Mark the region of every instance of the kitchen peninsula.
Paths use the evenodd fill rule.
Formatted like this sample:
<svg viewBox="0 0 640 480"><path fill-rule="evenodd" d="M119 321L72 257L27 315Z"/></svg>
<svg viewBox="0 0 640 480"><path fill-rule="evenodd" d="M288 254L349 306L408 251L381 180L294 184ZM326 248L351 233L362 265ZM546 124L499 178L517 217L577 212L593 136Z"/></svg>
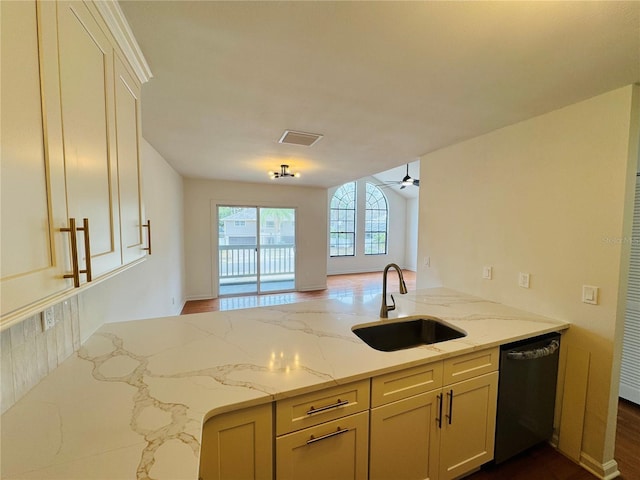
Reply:
<svg viewBox="0 0 640 480"><path fill-rule="evenodd" d="M216 415L244 407L255 406L489 348L525 338L568 328L568 324L446 289L428 289L402 296L390 319L418 314L435 316L468 333L464 338L393 352L380 352L366 345L351 330L353 326L378 321L380 296L312 301L279 306L106 324L90 337L77 354L66 361L2 416L2 479L42 479L101 478L120 479L197 479L203 422Z"/></svg>

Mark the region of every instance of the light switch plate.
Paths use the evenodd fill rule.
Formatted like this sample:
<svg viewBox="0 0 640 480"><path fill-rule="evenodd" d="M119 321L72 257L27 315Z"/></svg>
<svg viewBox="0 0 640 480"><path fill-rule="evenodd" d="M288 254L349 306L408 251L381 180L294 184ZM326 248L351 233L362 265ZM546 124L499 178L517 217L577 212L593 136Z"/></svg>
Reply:
<svg viewBox="0 0 640 480"><path fill-rule="evenodd" d="M599 301L599 287L587 285L583 285L582 292L582 302L589 304L597 305Z"/></svg>
<svg viewBox="0 0 640 480"><path fill-rule="evenodd" d="M521 272L519 274L518 285L523 288L530 288L530 274Z"/></svg>
<svg viewBox="0 0 640 480"><path fill-rule="evenodd" d="M482 274L482 278L484 279L491 280L492 278L492 267L490 266L484 266L483 269Z"/></svg>

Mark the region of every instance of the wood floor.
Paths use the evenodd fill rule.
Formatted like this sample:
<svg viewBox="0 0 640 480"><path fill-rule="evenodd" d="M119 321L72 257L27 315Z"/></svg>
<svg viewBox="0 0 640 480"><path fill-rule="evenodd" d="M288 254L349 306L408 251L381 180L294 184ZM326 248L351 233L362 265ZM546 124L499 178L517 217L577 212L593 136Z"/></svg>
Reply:
<svg viewBox="0 0 640 480"><path fill-rule="evenodd" d="M307 292L291 292L263 295L254 295L187 302L182 311L185 314L292 303L315 299L338 298L345 296L378 295L382 290L382 276L380 272L363 274L327 276L327 290ZM466 478L470 480L592 480L596 477L557 451L547 444L542 444L498 466L488 466ZM619 403L615 457L623 480L640 480L640 406L621 399ZM415 273L406 270L403 274L409 291L415 289ZM398 282L395 272L391 271L389 277L389 293L397 291Z"/></svg>
<svg viewBox="0 0 640 480"><path fill-rule="evenodd" d="M333 275L327 277L327 289L323 290L303 292L288 292L259 295L247 295L232 297L225 297L207 300L188 301L180 314L188 314L215 311L222 311L263 306L293 303L309 300L319 299L338 298L345 296L378 295L382 290L382 272L375 272L352 275ZM394 270L390 270L388 277L388 293L398 292L398 282L397 275ZM409 271L403 271L403 276L409 291L414 290L416 278L415 272Z"/></svg>
<svg viewBox="0 0 640 480"><path fill-rule="evenodd" d="M640 406L620 398L618 411L616 441L615 460L617 461L619 470L622 474L621 478L625 480L636 480L640 479Z"/></svg>

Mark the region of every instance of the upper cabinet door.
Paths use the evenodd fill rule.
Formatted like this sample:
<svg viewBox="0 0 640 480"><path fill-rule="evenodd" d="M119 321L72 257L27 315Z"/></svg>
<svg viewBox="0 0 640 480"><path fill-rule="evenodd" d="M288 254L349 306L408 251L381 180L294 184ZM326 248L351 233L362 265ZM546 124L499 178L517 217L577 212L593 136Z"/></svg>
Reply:
<svg viewBox="0 0 640 480"><path fill-rule="evenodd" d="M141 186L141 168L139 151L140 127L140 87L127 70L122 60L116 54L115 59L115 107L117 152L121 231L123 263L127 264L145 256L146 234L143 230L144 217Z"/></svg>
<svg viewBox="0 0 640 480"><path fill-rule="evenodd" d="M117 168L115 146L115 131L113 91L113 47L85 4L78 1L58 2L59 67L68 209L68 215L81 223L83 218L88 218L90 225L90 245L93 276L97 277L122 265L118 211ZM87 263L84 251L82 233L78 233L80 269Z"/></svg>
<svg viewBox="0 0 640 480"><path fill-rule="evenodd" d="M55 42L55 31L43 27L39 32L39 20L42 10L52 9L55 15L55 4L44 2L37 6L35 1L0 2L2 56L1 83L1 219L1 311L4 323L9 323L13 314L45 298L72 288L71 282L63 277L68 267L68 234L59 232L59 228L66 225L66 211L64 189L64 173L58 92L56 62L48 63L44 60L41 71L38 51L44 59ZM50 102L41 101L43 93L49 95Z"/></svg>

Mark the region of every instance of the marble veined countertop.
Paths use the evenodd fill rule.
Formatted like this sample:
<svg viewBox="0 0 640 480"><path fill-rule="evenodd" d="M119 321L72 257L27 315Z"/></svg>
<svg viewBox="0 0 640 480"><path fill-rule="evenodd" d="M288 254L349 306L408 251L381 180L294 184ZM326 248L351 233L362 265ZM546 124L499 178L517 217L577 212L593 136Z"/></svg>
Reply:
<svg viewBox="0 0 640 480"><path fill-rule="evenodd" d="M202 423L216 413L266 402L399 369L566 328L568 324L446 289L430 289L395 297L399 308L389 314L390 319L418 314L434 315L469 333L461 339L394 352L380 352L369 347L350 331L354 325L379 321L380 295L313 301L277 306L106 324L91 336L75 356L71 356L1 417L1 478L6 479L168 479L197 479Z"/></svg>

